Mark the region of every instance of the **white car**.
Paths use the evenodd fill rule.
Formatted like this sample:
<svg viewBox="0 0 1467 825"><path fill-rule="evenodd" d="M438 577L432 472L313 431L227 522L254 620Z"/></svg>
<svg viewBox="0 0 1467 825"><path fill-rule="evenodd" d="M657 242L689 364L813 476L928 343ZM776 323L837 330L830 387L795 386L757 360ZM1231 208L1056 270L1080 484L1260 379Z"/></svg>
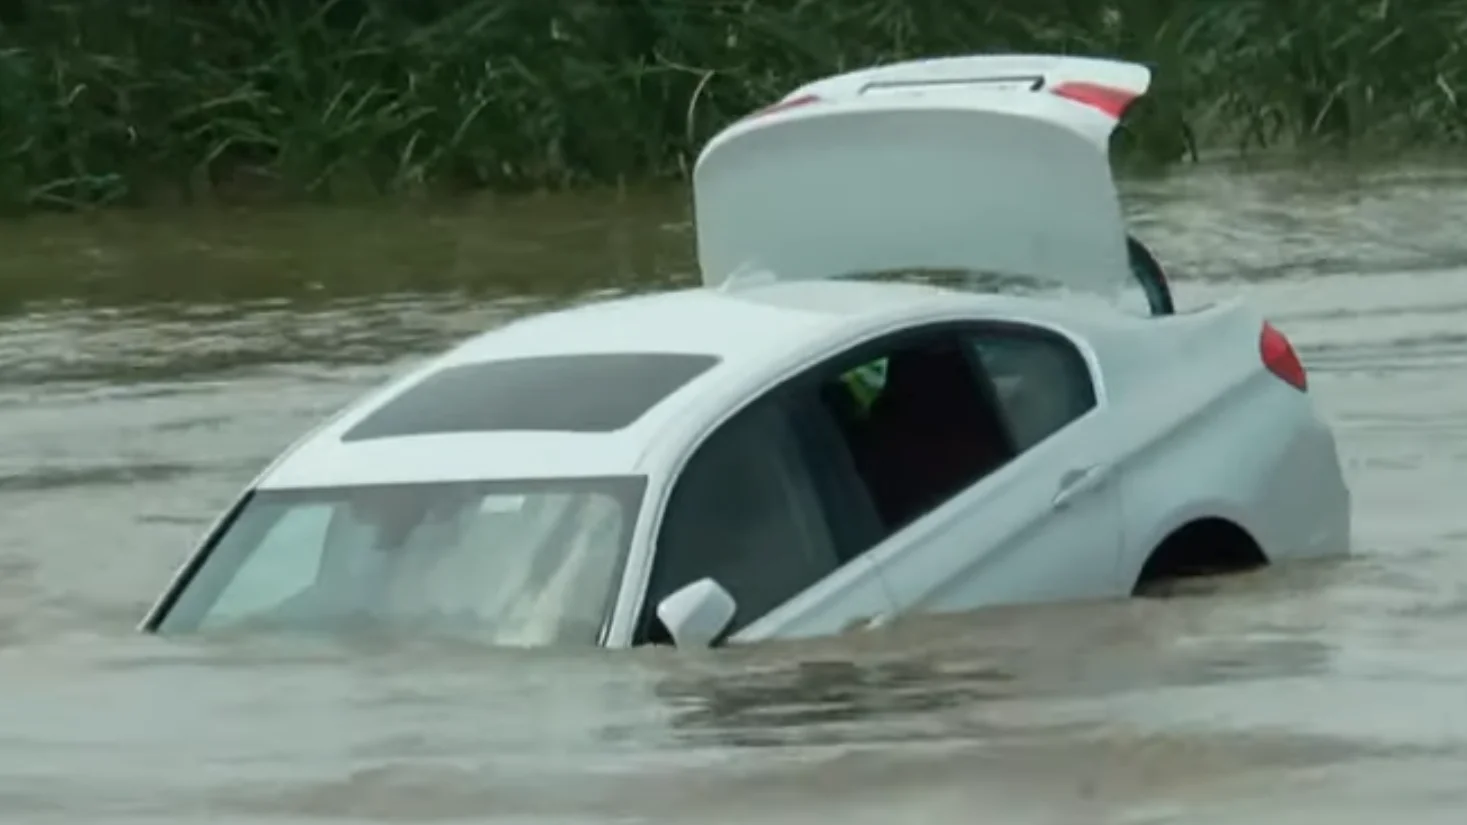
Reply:
<svg viewBox="0 0 1467 825"><path fill-rule="evenodd" d="M704 645L836 633L901 615L1037 601L1126 597L1153 580L1348 553L1351 505L1331 433L1309 397L1305 371L1285 335L1240 301L1174 314L1156 262L1127 234L1106 149L1118 116L1150 83L1145 67L1101 60L1036 56L978 56L898 64L822 80L728 128L705 147L693 179L702 286L531 316L480 335L350 406L290 448L256 479L177 574L142 625L155 633L266 625L317 627L336 620L463 630L493 644ZM1151 315L1121 309L1113 299L1135 274L1152 290ZM946 284L865 277L896 272L946 277ZM1032 287L1013 295L991 288L1008 282Z"/></svg>

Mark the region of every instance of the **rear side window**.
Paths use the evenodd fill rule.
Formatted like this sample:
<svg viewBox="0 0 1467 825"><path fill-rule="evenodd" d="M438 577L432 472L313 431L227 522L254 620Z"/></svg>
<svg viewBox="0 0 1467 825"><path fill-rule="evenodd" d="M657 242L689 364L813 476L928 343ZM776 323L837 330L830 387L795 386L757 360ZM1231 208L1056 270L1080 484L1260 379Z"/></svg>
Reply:
<svg viewBox="0 0 1467 825"><path fill-rule="evenodd" d="M365 418L342 437L347 442L381 438L440 433L506 431L609 432L629 426L659 402L718 363L719 359L712 355L656 353L617 353L535 357L459 365L433 373Z"/></svg>
<svg viewBox="0 0 1467 825"><path fill-rule="evenodd" d="M1088 366L1080 352L1068 341L1055 334L1026 328L1008 331L993 331L964 336L990 376L1017 450L1022 453L1095 407L1096 396Z"/></svg>

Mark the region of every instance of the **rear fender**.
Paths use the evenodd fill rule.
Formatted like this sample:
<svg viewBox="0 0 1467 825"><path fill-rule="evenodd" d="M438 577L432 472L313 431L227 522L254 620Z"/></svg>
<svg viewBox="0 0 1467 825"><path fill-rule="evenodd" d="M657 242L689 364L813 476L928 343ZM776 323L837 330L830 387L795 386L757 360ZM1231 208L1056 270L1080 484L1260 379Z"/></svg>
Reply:
<svg viewBox="0 0 1467 825"><path fill-rule="evenodd" d="M1125 424L1117 429L1132 440L1122 449L1122 504L1127 539L1123 575L1135 576L1164 537L1192 520L1211 517L1229 520L1250 534L1270 560L1312 552L1322 525L1332 524L1343 493L1331 435L1316 413L1312 400L1265 369L1257 349L1264 318L1244 304L1233 303L1196 313L1154 320L1151 334L1135 333L1130 368L1111 396L1112 412Z"/></svg>

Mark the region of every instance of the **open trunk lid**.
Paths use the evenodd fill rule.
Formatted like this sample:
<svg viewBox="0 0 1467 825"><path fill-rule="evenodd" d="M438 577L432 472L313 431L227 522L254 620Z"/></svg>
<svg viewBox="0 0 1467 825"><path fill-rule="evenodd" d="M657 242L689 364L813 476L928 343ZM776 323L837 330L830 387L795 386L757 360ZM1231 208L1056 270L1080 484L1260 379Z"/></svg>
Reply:
<svg viewBox="0 0 1467 825"><path fill-rule="evenodd" d="M919 61L857 71L808 84L768 109L736 123L710 141L694 169L694 194L699 262L705 284L717 287L739 270L756 269L780 279L829 278L902 269L961 269L1023 277L1067 288L1111 294L1129 278L1125 227L1108 159L1107 141L1127 103L1146 91L1151 73L1140 65L1087 59L1039 56L982 56Z"/></svg>

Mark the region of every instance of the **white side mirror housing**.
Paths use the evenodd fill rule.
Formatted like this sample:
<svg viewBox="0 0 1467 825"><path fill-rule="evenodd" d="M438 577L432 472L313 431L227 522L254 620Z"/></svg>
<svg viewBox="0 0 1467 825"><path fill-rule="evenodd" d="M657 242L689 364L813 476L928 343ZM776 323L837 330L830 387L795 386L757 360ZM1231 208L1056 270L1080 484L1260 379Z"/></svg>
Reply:
<svg viewBox="0 0 1467 825"><path fill-rule="evenodd" d="M656 615L668 631L677 647L709 647L722 635L732 621L736 611L736 602L730 593L712 578L704 578L693 582L667 596L657 605Z"/></svg>

